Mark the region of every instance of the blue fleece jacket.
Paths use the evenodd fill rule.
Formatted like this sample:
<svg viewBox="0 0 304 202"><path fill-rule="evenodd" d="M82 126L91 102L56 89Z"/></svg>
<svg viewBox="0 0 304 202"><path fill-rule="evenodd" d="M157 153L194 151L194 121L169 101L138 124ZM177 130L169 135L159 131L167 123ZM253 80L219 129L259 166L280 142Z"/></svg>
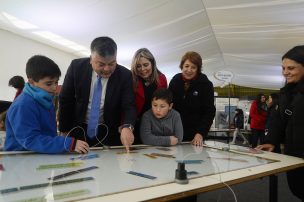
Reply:
<svg viewBox="0 0 304 202"><path fill-rule="evenodd" d="M25 87L24 91L12 104L7 113L6 124L6 139L4 147L4 151L21 151L28 150L43 153L60 153L74 150L75 138L59 136L57 135L55 109L53 104L45 104L50 100L49 97L45 96L46 91L42 97L41 95L43 90L31 87L27 84Z"/></svg>

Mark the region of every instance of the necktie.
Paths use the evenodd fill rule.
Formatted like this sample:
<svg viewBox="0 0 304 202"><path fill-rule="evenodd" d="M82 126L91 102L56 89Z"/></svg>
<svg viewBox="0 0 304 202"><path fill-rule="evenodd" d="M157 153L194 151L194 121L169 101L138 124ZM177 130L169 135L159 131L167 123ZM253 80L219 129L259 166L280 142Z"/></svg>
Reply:
<svg viewBox="0 0 304 202"><path fill-rule="evenodd" d="M87 132L89 138L94 138L98 131L98 129L99 115L101 99L102 90L101 77L97 75L97 79L95 83L92 101L91 105L91 109L89 115L88 121Z"/></svg>

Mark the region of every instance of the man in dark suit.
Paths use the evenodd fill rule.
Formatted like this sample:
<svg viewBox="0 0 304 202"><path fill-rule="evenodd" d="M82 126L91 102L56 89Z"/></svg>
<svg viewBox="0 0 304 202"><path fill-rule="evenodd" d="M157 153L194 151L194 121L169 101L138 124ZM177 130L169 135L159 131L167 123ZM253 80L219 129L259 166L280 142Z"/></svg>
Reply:
<svg viewBox="0 0 304 202"><path fill-rule="evenodd" d="M108 37L98 37L91 42L91 54L90 58L86 58L76 59L71 62L66 74L59 97L59 129L62 134L68 134L87 141L90 146L115 145L119 145L123 144L129 152L129 147L134 141L133 128L136 118L136 112L132 82L132 74L128 69L118 64L116 60L117 52L117 46L114 40ZM101 78L101 91L98 126L94 129L97 131L93 137L88 135L87 131L92 105L93 95L95 91L96 84ZM85 130L74 130L76 126L80 126ZM98 131L96 129L98 127Z"/></svg>

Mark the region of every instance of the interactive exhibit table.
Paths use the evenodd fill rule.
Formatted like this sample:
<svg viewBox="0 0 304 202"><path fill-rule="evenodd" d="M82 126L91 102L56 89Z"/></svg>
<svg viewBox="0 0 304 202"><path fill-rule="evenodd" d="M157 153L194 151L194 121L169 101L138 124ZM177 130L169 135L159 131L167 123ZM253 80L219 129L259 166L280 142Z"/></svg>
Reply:
<svg viewBox="0 0 304 202"><path fill-rule="evenodd" d="M185 144L169 147L160 147L139 145L133 146L130 153L126 153L124 148L120 147L106 148L93 148L86 156L73 153L53 155L39 154L28 152L0 152L0 201L94 201L121 201L170 200L192 195L224 187L228 184L235 184L282 172L304 166L303 159L267 152L261 152L248 148L232 145L229 149L226 144L207 140L205 147L195 147L189 144ZM186 171L187 179L183 177Z"/></svg>

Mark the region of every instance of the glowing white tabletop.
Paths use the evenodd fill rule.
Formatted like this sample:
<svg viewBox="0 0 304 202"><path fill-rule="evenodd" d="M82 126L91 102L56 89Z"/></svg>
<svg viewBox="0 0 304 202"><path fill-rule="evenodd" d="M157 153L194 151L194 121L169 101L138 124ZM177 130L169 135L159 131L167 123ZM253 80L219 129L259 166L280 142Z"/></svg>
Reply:
<svg viewBox="0 0 304 202"><path fill-rule="evenodd" d="M205 147L194 147L188 144L179 145L174 147L138 147L127 155L122 147L107 149L93 149L88 155L80 156L76 154L46 155L27 152L8 153L4 152L0 153L0 163L4 170L0 171L0 192L0 201L23 201L41 198L50 201L73 201L77 200L94 201L134 201L174 199L215 189L226 186L222 183L235 184L304 166L304 160L302 159L274 153L265 152L261 154L254 154L247 148L232 145L229 152L219 149L228 146L222 143L207 140ZM187 171L194 171L199 174L188 175L189 184L183 185L175 183L175 170L177 166L177 161L194 160L197 161L185 165ZM73 172L75 173L54 181L47 179L63 174ZM130 174L129 170L157 178L152 179ZM93 169L82 172L74 172L88 167ZM15 191L6 193L6 190L15 189ZM54 182L63 182L55 186ZM93 158L84 158L92 155Z"/></svg>

